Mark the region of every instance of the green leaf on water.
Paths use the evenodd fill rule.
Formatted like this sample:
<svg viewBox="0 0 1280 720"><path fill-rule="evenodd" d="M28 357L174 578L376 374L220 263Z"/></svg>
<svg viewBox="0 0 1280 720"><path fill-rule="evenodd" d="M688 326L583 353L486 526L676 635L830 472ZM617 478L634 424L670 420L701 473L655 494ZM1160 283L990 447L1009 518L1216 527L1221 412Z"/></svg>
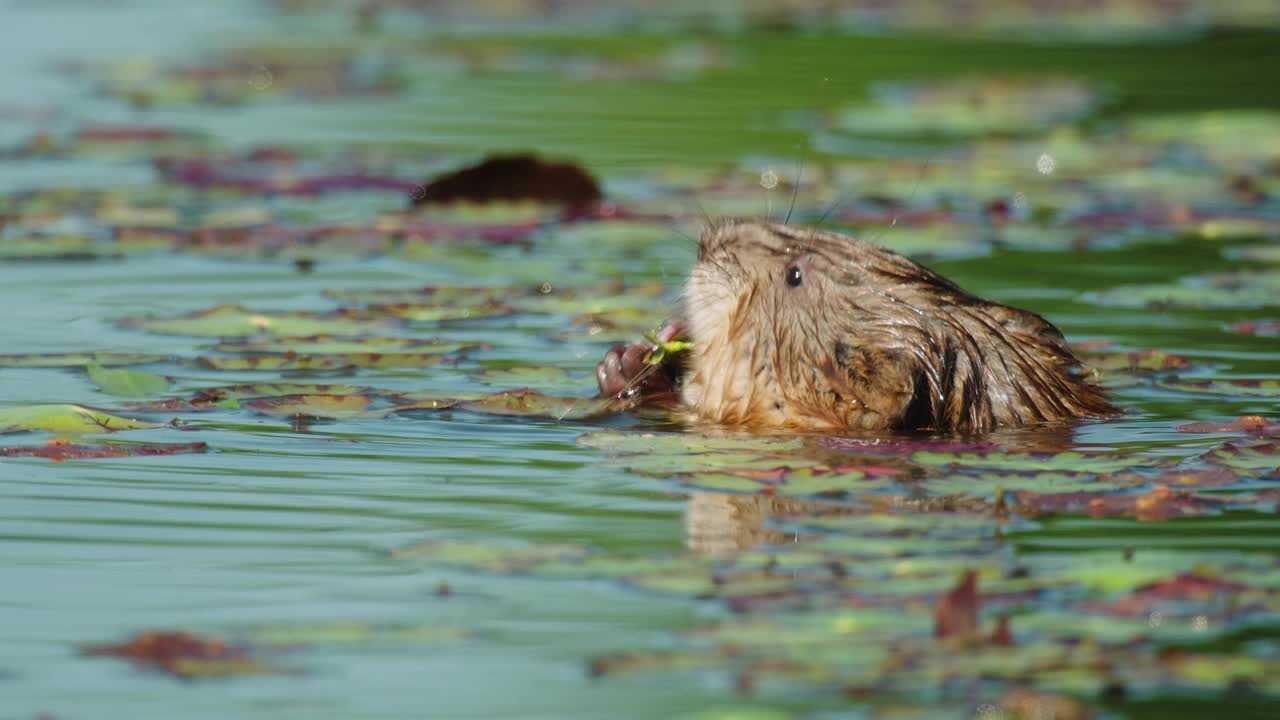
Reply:
<svg viewBox="0 0 1280 720"><path fill-rule="evenodd" d="M415 323L437 323L455 321L503 317L515 314L515 309L509 305L494 302L475 306L463 305L419 303L413 304L406 303L377 305L370 306L370 311Z"/></svg>
<svg viewBox="0 0 1280 720"><path fill-rule="evenodd" d="M228 371L324 371L354 368L375 369L428 368L450 361L446 356L432 353L335 353L318 355L286 354L256 355L245 357L206 356L196 359L193 364L199 367L215 370Z"/></svg>
<svg viewBox="0 0 1280 720"><path fill-rule="evenodd" d="M94 364L87 367L88 375L95 385L105 394L123 397L143 397L157 395L168 389L170 381L163 376L138 370L125 368L116 369Z"/></svg>
<svg viewBox="0 0 1280 720"><path fill-rule="evenodd" d="M421 339L400 337L339 337L331 335L312 335L295 337L279 337L262 340L246 340L219 343L212 348L224 353L321 355L402 354L448 354L470 350L491 347L487 343L454 341L442 338Z"/></svg>
<svg viewBox="0 0 1280 720"><path fill-rule="evenodd" d="M155 354L99 352L95 353L52 353L0 355L0 367L46 368L63 367L80 367L88 365L96 365L105 367L148 364L169 360L168 356Z"/></svg>
<svg viewBox="0 0 1280 720"><path fill-rule="evenodd" d="M1107 473L1129 469L1137 465L1150 464L1146 459L1114 454L1085 453L1070 451L1055 453L1015 452L1009 453L997 452L953 453L922 451L911 454L914 462L930 467L989 468L1018 471L1051 471Z"/></svg>
<svg viewBox="0 0 1280 720"><path fill-rule="evenodd" d="M1280 379L1241 379L1229 378L1205 380L1189 378L1171 378L1157 381L1158 386L1168 390L1197 395L1215 395L1227 397L1254 398L1280 398Z"/></svg>
<svg viewBox="0 0 1280 720"><path fill-rule="evenodd" d="M490 394L476 399L457 402L455 408L491 415L548 418L558 420L579 420L605 416L623 411L628 407L627 403L610 398L589 398L553 396L524 388Z"/></svg>
<svg viewBox="0 0 1280 720"><path fill-rule="evenodd" d="M377 314L349 311L327 313L254 311L235 305L220 305L209 309L184 315L168 317L150 315L127 317L118 321L121 327L137 329L159 334L204 337L236 337L322 335L362 335L384 330L396 323L391 319Z"/></svg>
<svg viewBox="0 0 1280 720"><path fill-rule="evenodd" d="M363 414L369 409L371 398L366 395L289 395L277 397L258 398L239 401L239 406L264 415L289 418L304 417L335 419L357 417Z"/></svg>
<svg viewBox="0 0 1280 720"><path fill-rule="evenodd" d="M542 366L538 367L519 367L486 369L470 374L473 378L485 384L505 386L545 388L553 388L585 384L581 380L576 378L563 368L555 366Z"/></svg>
<svg viewBox="0 0 1280 720"><path fill-rule="evenodd" d="M160 424L113 415L99 410L71 404L49 404L0 409L0 433L31 431L40 431L70 435L92 433L102 433L163 427Z"/></svg>
<svg viewBox="0 0 1280 720"><path fill-rule="evenodd" d="M332 622L328 623L287 623L257 626L248 631L247 638L251 643L278 646L330 646L377 647L389 645L417 645L459 640L468 636L468 631L458 626L425 624L389 625L372 624L361 622Z"/></svg>

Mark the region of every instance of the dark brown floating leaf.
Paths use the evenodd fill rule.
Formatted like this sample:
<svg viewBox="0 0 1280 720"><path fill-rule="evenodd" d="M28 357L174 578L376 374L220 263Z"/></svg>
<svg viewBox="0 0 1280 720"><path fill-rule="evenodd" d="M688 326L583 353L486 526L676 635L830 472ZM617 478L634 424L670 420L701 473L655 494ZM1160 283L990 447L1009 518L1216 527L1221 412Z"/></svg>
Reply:
<svg viewBox="0 0 1280 720"><path fill-rule="evenodd" d="M935 621L934 636L940 639L955 637L962 638L973 637L977 631L979 598L977 592L977 574L972 570L967 570L957 586L939 597L935 606L934 617Z"/></svg>
<svg viewBox="0 0 1280 720"><path fill-rule="evenodd" d="M113 657L126 660L140 668L160 671L183 678L219 677L279 672L277 670L254 659L246 646L230 644L223 640L180 631L164 631L155 630L141 632L123 643L85 646L81 651L82 655L92 657Z"/></svg>
<svg viewBox="0 0 1280 720"><path fill-rule="evenodd" d="M451 203L461 201L484 203L499 201L530 200L546 204L561 205L574 210L590 208L603 200L603 195L596 180L583 169L573 164L547 162L531 154L490 156L480 163L435 178L414 192L411 197L413 206Z"/></svg>
<svg viewBox="0 0 1280 720"><path fill-rule="evenodd" d="M203 442L163 444L76 444L60 439L54 439L41 446L24 446L0 447L0 457L34 457L43 458L56 462L64 462L68 460L170 455L205 452L209 447Z"/></svg>

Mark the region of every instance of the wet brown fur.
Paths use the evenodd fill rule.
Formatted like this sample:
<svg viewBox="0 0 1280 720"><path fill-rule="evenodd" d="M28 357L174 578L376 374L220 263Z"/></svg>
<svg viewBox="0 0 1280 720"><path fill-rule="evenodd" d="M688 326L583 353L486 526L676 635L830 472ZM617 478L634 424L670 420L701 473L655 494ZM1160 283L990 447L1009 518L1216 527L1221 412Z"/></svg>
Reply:
<svg viewBox="0 0 1280 720"><path fill-rule="evenodd" d="M1079 363L1056 328L1036 314L978 298L912 260L877 245L835 233L758 221L730 220L709 227L700 238L699 257L686 288L686 313L693 345L682 393L685 404L702 419L726 425L819 430L893 429L973 432L1068 418L1109 416L1117 413L1099 389L1078 375ZM794 264L802 271L801 286L788 286L785 275Z"/></svg>

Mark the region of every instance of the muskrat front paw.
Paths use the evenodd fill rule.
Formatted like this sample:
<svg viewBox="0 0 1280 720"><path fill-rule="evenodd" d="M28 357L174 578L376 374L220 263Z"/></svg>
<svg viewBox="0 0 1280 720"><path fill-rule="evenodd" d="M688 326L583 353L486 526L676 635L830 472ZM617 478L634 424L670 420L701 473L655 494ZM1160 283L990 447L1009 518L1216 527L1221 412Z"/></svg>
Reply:
<svg viewBox="0 0 1280 720"><path fill-rule="evenodd" d="M651 396L674 393L683 364L677 360L668 358L655 365L651 359L658 346L647 340L641 340L611 348L597 367L596 374L601 397L628 397ZM668 342L685 332L685 324L680 321L672 321L659 330L656 336L660 342Z"/></svg>

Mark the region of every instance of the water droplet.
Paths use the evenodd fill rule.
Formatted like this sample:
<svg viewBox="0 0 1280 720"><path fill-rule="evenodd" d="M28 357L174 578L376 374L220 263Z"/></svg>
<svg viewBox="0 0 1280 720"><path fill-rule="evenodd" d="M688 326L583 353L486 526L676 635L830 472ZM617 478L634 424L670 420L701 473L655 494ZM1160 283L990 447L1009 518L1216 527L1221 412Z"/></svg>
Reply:
<svg viewBox="0 0 1280 720"><path fill-rule="evenodd" d="M770 169L768 169L761 173L760 180L760 185L766 189L774 189L778 184L779 179L777 173Z"/></svg>
<svg viewBox="0 0 1280 720"><path fill-rule="evenodd" d="M271 87L274 80L273 75L269 69L262 65L258 65L251 70L247 81L251 88L260 91L264 91Z"/></svg>
<svg viewBox="0 0 1280 720"><path fill-rule="evenodd" d="M1053 173L1056 166L1056 162L1052 156L1047 153L1042 153L1036 161L1036 168L1041 174L1048 175Z"/></svg>

